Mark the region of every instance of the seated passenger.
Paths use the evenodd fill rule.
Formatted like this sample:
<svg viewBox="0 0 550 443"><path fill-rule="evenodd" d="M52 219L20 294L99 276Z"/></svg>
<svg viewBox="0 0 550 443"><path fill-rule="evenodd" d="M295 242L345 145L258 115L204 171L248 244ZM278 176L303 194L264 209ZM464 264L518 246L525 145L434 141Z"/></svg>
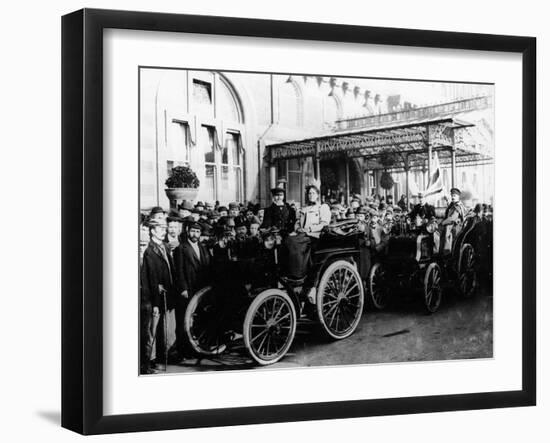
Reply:
<svg viewBox="0 0 550 443"><path fill-rule="evenodd" d="M331 212L329 206L324 203L320 203L320 193L319 188L316 184L312 184L306 187L306 205L300 209L300 230L304 232L309 236L313 238L313 243L318 240L323 229L331 223Z"/></svg>
<svg viewBox="0 0 550 443"><path fill-rule="evenodd" d="M281 250L281 270L284 276L298 280L306 276L310 263L311 241L310 237L301 230L299 230L299 222L296 222L295 230L287 235L283 242Z"/></svg>
<svg viewBox="0 0 550 443"><path fill-rule="evenodd" d="M281 188L271 188L272 200L272 204L267 208L265 210L263 214L263 220L261 226L264 229L269 229L273 227L278 228L284 235L291 230L296 220L296 213L292 207L285 201L286 195L285 189Z"/></svg>
<svg viewBox="0 0 550 443"><path fill-rule="evenodd" d="M422 220L429 219L436 216L435 212L435 208L426 202L424 197L424 193L420 192L418 194L418 204L415 205L409 215L413 223L418 217Z"/></svg>
<svg viewBox="0 0 550 443"><path fill-rule="evenodd" d="M442 254L447 254L451 253L452 249L453 240L460 231L463 223L466 212L466 209L460 200L461 192L458 188L451 188L451 202L446 210L444 218L440 225L441 229L440 252Z"/></svg>

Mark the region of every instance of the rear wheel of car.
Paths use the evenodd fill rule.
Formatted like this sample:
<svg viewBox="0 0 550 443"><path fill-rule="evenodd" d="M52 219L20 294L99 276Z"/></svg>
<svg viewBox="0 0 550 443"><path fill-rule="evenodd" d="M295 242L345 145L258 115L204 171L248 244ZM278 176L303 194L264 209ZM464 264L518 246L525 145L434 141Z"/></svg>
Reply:
<svg viewBox="0 0 550 443"><path fill-rule="evenodd" d="M361 318L364 302L364 290L360 275L354 265L344 260L337 260L328 266L322 276L318 286L316 303L318 318L325 334L334 339L342 339L351 335L357 327Z"/></svg>
<svg viewBox="0 0 550 443"><path fill-rule="evenodd" d="M424 303L426 309L429 313L433 313L437 311L440 305L442 297L441 280L441 269L437 263L431 263L428 267L425 273L423 289Z"/></svg>
<svg viewBox="0 0 550 443"><path fill-rule="evenodd" d="M475 252L473 246L467 243L462 246L459 258L458 284L461 295L466 298L470 298L474 296L477 289L478 282L477 281L477 273L475 267Z"/></svg>
<svg viewBox="0 0 550 443"><path fill-rule="evenodd" d="M384 309L387 305L388 301L388 294L386 278L384 269L380 263L375 263L372 267L369 274L369 293L372 304L376 309L380 310Z"/></svg>

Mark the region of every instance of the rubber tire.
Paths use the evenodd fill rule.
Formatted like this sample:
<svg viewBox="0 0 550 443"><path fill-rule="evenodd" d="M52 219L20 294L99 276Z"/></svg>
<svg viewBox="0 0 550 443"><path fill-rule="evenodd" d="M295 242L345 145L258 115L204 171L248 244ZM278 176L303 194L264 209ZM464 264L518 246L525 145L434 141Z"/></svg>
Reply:
<svg viewBox="0 0 550 443"><path fill-rule="evenodd" d="M322 329L326 336L332 339L339 340L349 337L356 329L361 319L364 306L364 289L361 277L355 266L346 260L337 260L330 264L324 271L319 283L316 293L316 297L317 315ZM342 266L353 273L354 277L358 284L359 290L359 308L355 318L350 328L343 333L338 334L333 331L327 326L322 313L323 306L322 301L322 289L327 283L329 278L336 269L342 268Z"/></svg>
<svg viewBox="0 0 550 443"><path fill-rule="evenodd" d="M201 347L193 337L191 332L192 322L192 317L200 302L206 293L212 290L212 286L206 286L195 293L189 302L185 312L184 323L184 328L187 339L194 351L203 356L214 356L222 354L226 349L226 345L222 344L216 349L212 351Z"/></svg>
<svg viewBox="0 0 550 443"><path fill-rule="evenodd" d="M247 310L243 324L243 336L245 347L252 358L261 365L269 365L277 362L286 355L293 342L296 330L297 320L297 314L293 302L286 292L279 289L272 288L264 291L257 295L252 302ZM270 359L265 358L256 354L253 349L250 342L251 336L250 325L259 307L269 298L275 296L285 301L284 302L288 305L291 316L291 328L289 336L285 344L276 356Z"/></svg>

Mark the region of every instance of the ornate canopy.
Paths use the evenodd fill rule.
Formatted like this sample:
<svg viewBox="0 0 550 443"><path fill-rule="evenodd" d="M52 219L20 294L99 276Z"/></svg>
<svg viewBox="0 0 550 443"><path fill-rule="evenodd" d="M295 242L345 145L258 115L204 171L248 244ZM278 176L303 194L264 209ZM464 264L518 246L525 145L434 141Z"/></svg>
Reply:
<svg viewBox="0 0 550 443"><path fill-rule="evenodd" d="M489 143L483 143L483 134L479 134L477 126L454 116L443 117L419 119L405 123L387 122L373 127L336 132L316 137L268 145L268 160L272 162L283 159L306 157L310 156L320 160L338 157L356 158L360 157L366 160L370 169L386 169L379 160L388 153L393 153L396 160L391 170L425 167L429 150L437 152L441 164L451 163L454 149L455 163L480 164L493 162Z"/></svg>

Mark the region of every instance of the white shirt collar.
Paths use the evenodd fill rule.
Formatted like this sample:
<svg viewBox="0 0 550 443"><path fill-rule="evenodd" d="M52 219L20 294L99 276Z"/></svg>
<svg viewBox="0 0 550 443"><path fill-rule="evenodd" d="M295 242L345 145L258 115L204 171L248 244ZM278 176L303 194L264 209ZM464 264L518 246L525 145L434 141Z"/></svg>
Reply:
<svg viewBox="0 0 550 443"><path fill-rule="evenodd" d="M200 251L199 247L198 242L193 242L189 239L186 241L188 241L194 250L196 254L198 259L200 260Z"/></svg>

